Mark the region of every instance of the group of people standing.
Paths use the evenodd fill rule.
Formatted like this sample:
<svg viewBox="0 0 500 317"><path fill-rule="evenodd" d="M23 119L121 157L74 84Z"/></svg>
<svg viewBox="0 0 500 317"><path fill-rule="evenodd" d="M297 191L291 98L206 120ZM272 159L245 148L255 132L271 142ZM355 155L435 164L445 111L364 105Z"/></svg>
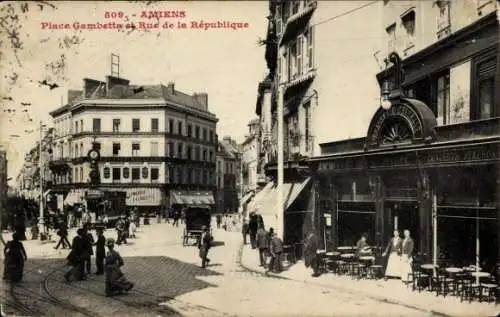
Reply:
<svg viewBox="0 0 500 317"><path fill-rule="evenodd" d="M410 230L404 230L404 238L401 238L399 230L394 230L393 236L389 241L385 250L382 254L383 257L387 257L387 263L385 273L385 278L400 278L405 283L411 282L409 277L412 270L412 262L414 246L414 242L410 234Z"/></svg>
<svg viewBox="0 0 500 317"><path fill-rule="evenodd" d="M270 271L272 272L279 273L282 271L282 264L281 259L283 251L283 242L275 233L273 228L269 228L269 232L265 230L264 222L262 216L252 211L249 215L249 220L243 219L242 231L243 239L243 243L246 244L248 234L250 237L250 241L252 249L257 249L259 258L260 266L267 268L266 273Z"/></svg>
<svg viewBox="0 0 500 317"><path fill-rule="evenodd" d="M68 283L73 279L81 281L87 279L88 275L92 274L91 266L91 259L94 254L93 248L95 247L95 258L96 270L95 274L99 276L105 274L105 286L106 296L112 296L124 292L128 292L133 288L134 284L126 280L120 268L124 263L120 255L114 248L115 244L115 240L111 238L106 240L104 236L104 228L99 226L96 230L97 234L97 239L95 240L87 225L77 230L77 234L72 241L71 250L67 257L68 263L72 268L63 275ZM109 251L106 254L106 245Z"/></svg>

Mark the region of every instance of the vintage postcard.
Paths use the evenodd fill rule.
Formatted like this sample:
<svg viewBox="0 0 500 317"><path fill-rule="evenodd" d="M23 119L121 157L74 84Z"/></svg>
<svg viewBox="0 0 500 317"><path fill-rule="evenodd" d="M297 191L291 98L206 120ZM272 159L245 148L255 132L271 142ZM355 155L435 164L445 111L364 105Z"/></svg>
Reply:
<svg viewBox="0 0 500 317"><path fill-rule="evenodd" d="M5 1L0 4L0 236L2 242L0 316L256 316L497 316L500 312L500 188L499 184L500 100L500 2L493 0L310 0L186 1Z"/></svg>

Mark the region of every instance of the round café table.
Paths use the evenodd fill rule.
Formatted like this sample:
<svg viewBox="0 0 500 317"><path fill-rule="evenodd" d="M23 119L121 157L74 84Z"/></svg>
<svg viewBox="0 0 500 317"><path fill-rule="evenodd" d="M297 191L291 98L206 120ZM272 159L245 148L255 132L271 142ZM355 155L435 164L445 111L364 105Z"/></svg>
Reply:
<svg viewBox="0 0 500 317"><path fill-rule="evenodd" d="M439 267L439 265L429 264L422 264L420 267L425 270L431 270L438 269Z"/></svg>
<svg viewBox="0 0 500 317"><path fill-rule="evenodd" d="M452 267L447 267L449 268L445 268L445 270L448 274L449 273L453 274L465 272L464 271L462 268Z"/></svg>
<svg viewBox="0 0 500 317"><path fill-rule="evenodd" d="M359 257L360 262L361 261L364 261L368 262L375 261L375 257L373 256L363 256Z"/></svg>
<svg viewBox="0 0 500 317"><path fill-rule="evenodd" d="M343 259L353 259L355 256L355 254L351 253L345 253L347 254L342 254L339 256Z"/></svg>
<svg viewBox="0 0 500 317"><path fill-rule="evenodd" d="M353 247L351 246L340 246L336 248L338 249L337 250L342 252L343 251L352 251L353 249Z"/></svg>
<svg viewBox="0 0 500 317"><path fill-rule="evenodd" d="M471 272L470 275L474 277L482 278L485 277L489 277L491 276L490 273L486 272Z"/></svg>
<svg viewBox="0 0 500 317"><path fill-rule="evenodd" d="M327 251L326 256L331 257L335 257L340 256L341 253L339 252L333 251L335 252L328 252Z"/></svg>

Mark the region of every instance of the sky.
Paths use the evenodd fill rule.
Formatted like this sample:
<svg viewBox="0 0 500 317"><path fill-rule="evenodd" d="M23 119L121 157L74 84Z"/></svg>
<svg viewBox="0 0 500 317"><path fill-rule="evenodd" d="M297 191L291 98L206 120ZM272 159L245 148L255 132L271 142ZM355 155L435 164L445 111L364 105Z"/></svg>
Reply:
<svg viewBox="0 0 500 317"><path fill-rule="evenodd" d="M187 93L208 92L209 110L217 115L219 122L217 127L219 136L230 135L241 143L248 132L247 123L254 118L258 83L266 76L267 70L264 55L264 47L258 45L258 40L265 38L267 27L268 1L217 2L213 1L174 1L146 4L132 1L114 2L62 2L49 2L42 8L31 2L27 7L18 2L4 2L0 4L2 17L7 15L11 32L0 31L1 49L0 69L3 76L0 87L2 97L0 105L0 149L8 150L8 176L15 178L23 163L24 154L32 148L39 137L38 127L39 121L52 125L48 112L66 103L68 89L82 89L84 77L102 80L111 73L111 53L120 55L120 76L130 80L132 84L143 85L175 82L176 89ZM337 34L332 34L332 41L338 41L340 49L333 53L339 61L337 72L352 82L344 85L348 88L357 82L352 74L366 73L367 64L374 71L373 42L365 40L370 35L360 34L372 30L364 22L369 13L353 14L331 22L338 23ZM190 28L184 29L175 28L127 31L107 30L75 30L73 24L104 23L112 22L126 24L132 22L164 23L170 20L177 27L177 21L191 22L200 20L248 23L248 27L240 29L217 29L203 30ZM335 139L361 136L366 130L366 118L362 118L336 135ZM141 11L185 11L185 18L141 18ZM330 12L332 16L361 5L363 1L339 1L339 6ZM373 103L374 81L372 77L368 82L370 93L357 97L356 103ZM60 86L51 90L46 86L38 83L43 80ZM124 15L128 18L107 18L106 12ZM362 59L353 57L353 51L364 52ZM53 28L67 23L71 25L71 29ZM320 139L328 140L331 136L324 136ZM21 103L31 103L27 107Z"/></svg>

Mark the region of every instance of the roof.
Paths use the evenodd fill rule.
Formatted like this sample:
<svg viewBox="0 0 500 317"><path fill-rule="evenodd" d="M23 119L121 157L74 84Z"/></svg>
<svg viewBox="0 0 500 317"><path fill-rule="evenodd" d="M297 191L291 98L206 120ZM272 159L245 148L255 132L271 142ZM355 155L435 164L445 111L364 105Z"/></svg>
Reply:
<svg viewBox="0 0 500 317"><path fill-rule="evenodd" d="M247 144L256 138L257 137L253 134L248 136L247 136L243 142L242 145L243 146Z"/></svg>
<svg viewBox="0 0 500 317"><path fill-rule="evenodd" d="M139 100L143 101L148 100L149 102L154 101L164 103L165 101L202 112L206 114L215 116L216 115L204 109L206 107L193 96L176 90L173 91L168 87L159 83L159 85L146 85L142 86L136 85L116 85L112 87L106 96L94 94L94 98L79 99L72 103L58 108L49 113L52 117L72 108L72 106L79 104L93 103L97 102L106 101L106 104L124 104L125 101L131 101L127 104L136 104Z"/></svg>

